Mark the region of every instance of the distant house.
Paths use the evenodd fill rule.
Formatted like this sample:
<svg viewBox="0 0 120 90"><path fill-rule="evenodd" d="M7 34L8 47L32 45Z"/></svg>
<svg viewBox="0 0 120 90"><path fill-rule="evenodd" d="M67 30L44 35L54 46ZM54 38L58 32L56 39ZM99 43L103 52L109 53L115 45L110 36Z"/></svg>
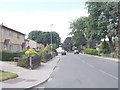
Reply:
<svg viewBox="0 0 120 90"><path fill-rule="evenodd" d="M6 50L14 52L22 50L26 49L25 48L25 44L24 40L25 38L25 34L22 33L13 29L7 27L3 25L0 25L0 50Z"/></svg>
<svg viewBox="0 0 120 90"><path fill-rule="evenodd" d="M30 48L32 48L38 50L45 47L44 46L44 45L40 43L37 43L36 41L29 39L25 39L25 44L26 50Z"/></svg>

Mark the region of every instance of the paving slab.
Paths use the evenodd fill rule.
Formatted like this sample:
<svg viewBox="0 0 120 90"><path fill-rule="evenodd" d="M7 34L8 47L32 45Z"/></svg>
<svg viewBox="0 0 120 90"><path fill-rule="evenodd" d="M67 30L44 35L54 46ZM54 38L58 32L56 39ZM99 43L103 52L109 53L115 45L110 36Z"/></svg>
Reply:
<svg viewBox="0 0 120 90"><path fill-rule="evenodd" d="M48 80L53 71L60 59L59 55L58 57L57 55L56 57L46 63L42 63L40 67L34 70L29 70L21 74L19 74L19 77L14 79L7 80L3 82L0 82L2 86L2 88L31 88ZM19 71L20 71L17 67L16 69ZM14 72L17 70L13 69ZM11 66L12 68L14 67L12 66Z"/></svg>

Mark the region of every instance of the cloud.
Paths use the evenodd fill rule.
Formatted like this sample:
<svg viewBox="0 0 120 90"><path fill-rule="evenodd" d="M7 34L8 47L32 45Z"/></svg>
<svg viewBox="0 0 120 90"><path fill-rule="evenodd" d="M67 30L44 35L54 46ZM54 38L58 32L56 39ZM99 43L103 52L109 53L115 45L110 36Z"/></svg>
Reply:
<svg viewBox="0 0 120 90"><path fill-rule="evenodd" d="M54 24L52 28L52 30L57 32L60 36L62 38L62 42L65 39L71 30L69 28L69 21L71 21L75 19L80 17L81 16L88 16L87 12L83 11L82 11L78 9L78 10L61 11L42 11L26 12L3 12L5 11L0 12L0 21L4 23L3 24L11 28L26 34L27 36L29 32L33 30L52 31L50 29L50 24Z"/></svg>

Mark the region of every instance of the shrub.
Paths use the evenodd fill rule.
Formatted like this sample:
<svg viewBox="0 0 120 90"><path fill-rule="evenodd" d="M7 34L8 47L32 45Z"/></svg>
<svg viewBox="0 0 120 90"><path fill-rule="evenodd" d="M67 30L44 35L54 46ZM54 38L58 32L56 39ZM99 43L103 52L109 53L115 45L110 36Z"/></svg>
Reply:
<svg viewBox="0 0 120 90"><path fill-rule="evenodd" d="M3 57L1 57L2 61L13 61L14 59L14 57L18 56L16 55L17 54L9 51L8 51L0 51L0 55Z"/></svg>
<svg viewBox="0 0 120 90"><path fill-rule="evenodd" d="M28 49L25 53L25 55L33 55L31 56L39 55L34 49Z"/></svg>
<svg viewBox="0 0 120 90"><path fill-rule="evenodd" d="M109 54L111 55L110 56L113 58L118 58L118 53L117 52L113 52Z"/></svg>
<svg viewBox="0 0 120 90"><path fill-rule="evenodd" d="M14 57L22 57L22 54L23 56L25 51L15 52L8 51L2 50L4 51L0 51L0 53L2 61L13 61L14 59Z"/></svg>
<svg viewBox="0 0 120 90"><path fill-rule="evenodd" d="M51 49L50 51L50 45L47 45L47 46L38 52L41 57L43 62L46 62L52 58L51 54L50 53Z"/></svg>
<svg viewBox="0 0 120 90"><path fill-rule="evenodd" d="M109 45L107 41L103 41L101 45L102 53L107 54L109 54L111 51Z"/></svg>
<svg viewBox="0 0 120 90"><path fill-rule="evenodd" d="M26 51L25 50L23 51L16 52L16 57L22 57L25 53Z"/></svg>
<svg viewBox="0 0 120 90"><path fill-rule="evenodd" d="M48 44L47 46L38 52L41 57L42 57L47 53L50 51L50 46Z"/></svg>
<svg viewBox="0 0 120 90"><path fill-rule="evenodd" d="M30 67L29 64L29 57L27 55L23 55L21 59L20 57L18 64L17 62L17 65L22 67L29 68Z"/></svg>
<svg viewBox="0 0 120 90"><path fill-rule="evenodd" d="M84 51L84 53L92 55L98 55L98 50L90 48L86 48Z"/></svg>

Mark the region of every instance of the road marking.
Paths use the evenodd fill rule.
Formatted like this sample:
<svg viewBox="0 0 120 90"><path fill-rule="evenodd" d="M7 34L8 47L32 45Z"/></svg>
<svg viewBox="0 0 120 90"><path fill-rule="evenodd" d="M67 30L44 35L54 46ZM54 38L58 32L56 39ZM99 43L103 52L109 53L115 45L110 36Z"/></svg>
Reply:
<svg viewBox="0 0 120 90"><path fill-rule="evenodd" d="M92 65L84 61L84 63L85 63L91 67L96 69L105 74L115 79L119 80L118 77L116 77L100 69L99 69Z"/></svg>
<svg viewBox="0 0 120 90"><path fill-rule="evenodd" d="M113 78L118 80L118 78L104 71L100 69L99 70L99 71Z"/></svg>
<svg viewBox="0 0 120 90"><path fill-rule="evenodd" d="M85 61L81 60L83 63L87 63Z"/></svg>
<svg viewBox="0 0 120 90"><path fill-rule="evenodd" d="M96 68L94 66L88 63L85 63L88 65L93 68Z"/></svg>

